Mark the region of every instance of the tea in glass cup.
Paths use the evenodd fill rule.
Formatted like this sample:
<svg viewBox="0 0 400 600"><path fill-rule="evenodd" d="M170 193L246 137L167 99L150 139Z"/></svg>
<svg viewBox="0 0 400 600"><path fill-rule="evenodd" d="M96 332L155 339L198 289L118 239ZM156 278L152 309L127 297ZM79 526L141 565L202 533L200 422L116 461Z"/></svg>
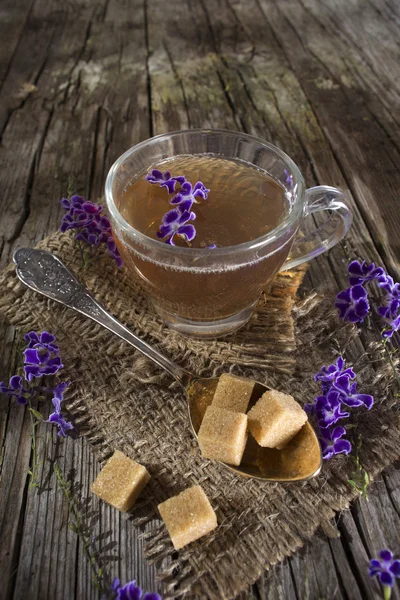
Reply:
<svg viewBox="0 0 400 600"><path fill-rule="evenodd" d="M200 337L215 337L235 331L249 319L261 293L279 270L310 259L338 242L350 226L351 216L339 190L322 186L306 191L301 173L291 159L272 145L241 133L217 130L191 130L161 135L141 143L124 154L111 168L106 184L106 197L115 239L127 269L139 277L156 310L171 327L183 333ZM296 234L304 215L328 208L332 214L325 224L310 235L302 238L294 245ZM292 249L290 262L285 262Z"/></svg>

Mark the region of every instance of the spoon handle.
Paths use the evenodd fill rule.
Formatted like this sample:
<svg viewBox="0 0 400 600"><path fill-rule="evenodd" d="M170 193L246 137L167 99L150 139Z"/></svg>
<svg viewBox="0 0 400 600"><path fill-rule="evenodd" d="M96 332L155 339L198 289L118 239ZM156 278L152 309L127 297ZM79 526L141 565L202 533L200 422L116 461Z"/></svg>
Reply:
<svg viewBox="0 0 400 600"><path fill-rule="evenodd" d="M22 282L32 289L90 318L121 338L138 350L175 378L180 383L184 386L188 385L193 376L187 371L164 356L156 349L138 337L107 312L93 297L85 286L81 284L59 259L48 251L26 248L22 248L15 251L13 258L16 268L17 275Z"/></svg>

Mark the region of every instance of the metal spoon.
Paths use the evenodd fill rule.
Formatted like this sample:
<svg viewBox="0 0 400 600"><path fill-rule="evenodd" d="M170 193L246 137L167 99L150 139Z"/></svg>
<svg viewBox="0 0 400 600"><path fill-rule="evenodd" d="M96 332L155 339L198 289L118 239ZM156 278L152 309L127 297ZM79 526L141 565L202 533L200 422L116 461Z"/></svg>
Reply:
<svg viewBox="0 0 400 600"><path fill-rule="evenodd" d="M219 378L199 378L168 359L157 350L136 336L106 311L92 296L87 288L81 284L57 257L47 251L25 248L16 250L13 257L19 279L30 288L79 312L103 326L130 344L174 377L184 389L188 404L191 425L196 436L206 409L211 402ZM320 445L312 426L307 422L300 431L283 450L261 448L250 435L241 465L236 467L221 463L229 469L242 476L277 482L301 481L315 477L320 471L322 462ZM261 383L257 383L249 405L252 405L269 388Z"/></svg>

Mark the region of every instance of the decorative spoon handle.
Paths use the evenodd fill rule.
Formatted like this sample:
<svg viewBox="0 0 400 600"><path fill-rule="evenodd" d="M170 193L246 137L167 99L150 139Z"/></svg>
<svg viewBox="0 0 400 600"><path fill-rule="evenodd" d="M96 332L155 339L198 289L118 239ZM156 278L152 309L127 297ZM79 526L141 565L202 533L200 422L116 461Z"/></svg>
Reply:
<svg viewBox="0 0 400 600"><path fill-rule="evenodd" d="M187 386L193 376L187 371L164 356L151 346L130 331L104 309L93 297L85 286L81 284L59 259L51 253L46 251L27 248L22 248L15 251L13 258L16 268L17 275L22 282L33 290L46 296L90 318L115 334L130 344L174 377L182 386Z"/></svg>

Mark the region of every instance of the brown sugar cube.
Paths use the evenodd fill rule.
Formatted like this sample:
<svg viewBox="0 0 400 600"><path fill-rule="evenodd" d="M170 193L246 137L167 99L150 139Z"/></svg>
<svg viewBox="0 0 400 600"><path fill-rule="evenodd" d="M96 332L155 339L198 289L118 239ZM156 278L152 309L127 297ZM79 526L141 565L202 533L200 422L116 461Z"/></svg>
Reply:
<svg viewBox="0 0 400 600"><path fill-rule="evenodd" d="M224 374L220 376L212 403L213 406L236 412L246 413L251 396L254 388L255 382L249 379L235 376L228 374Z"/></svg>
<svg viewBox="0 0 400 600"><path fill-rule="evenodd" d="M158 509L170 536L174 547L177 550L205 535L217 527L217 519L214 511L205 493L198 484L192 487L158 505Z"/></svg>
<svg viewBox="0 0 400 600"><path fill-rule="evenodd" d="M150 476L146 468L133 460L129 458L119 451L115 451L104 467L101 471L91 487L92 492L105 501L121 511L126 511L130 510L139 495L149 480Z"/></svg>
<svg viewBox="0 0 400 600"><path fill-rule="evenodd" d="M228 463L234 465L240 465L247 439L247 415L240 413L230 411L210 405L207 409L198 433L198 440L201 452L204 457Z"/></svg>
<svg viewBox="0 0 400 600"><path fill-rule="evenodd" d="M249 430L260 446L281 449L292 439L301 428L307 420L307 415L300 405L295 401L293 397L274 390L264 393L254 406L248 413L248 426Z"/></svg>

